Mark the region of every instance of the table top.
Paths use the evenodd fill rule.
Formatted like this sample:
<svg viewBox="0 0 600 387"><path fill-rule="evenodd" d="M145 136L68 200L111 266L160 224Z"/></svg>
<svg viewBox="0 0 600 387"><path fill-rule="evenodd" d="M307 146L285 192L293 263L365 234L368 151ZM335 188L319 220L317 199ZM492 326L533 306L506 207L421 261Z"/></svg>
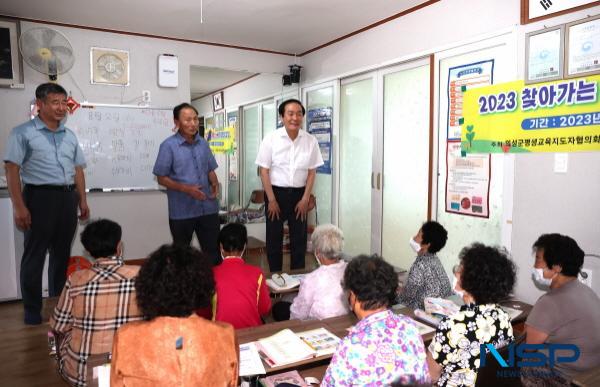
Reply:
<svg viewBox="0 0 600 387"><path fill-rule="evenodd" d="M321 320L292 320L276 322L255 327L241 329L236 331L238 343L242 344L258 340L272 335L284 329L288 328L297 333L313 329L324 328L341 338L345 337L348 333L348 329L359 321L354 314L350 313L345 315ZM268 364L264 363L265 369L268 374L278 373L287 370L298 369L303 376L313 376L319 379L323 376L328 362L332 355L325 355L286 365L271 368ZM522 310L521 314L512 320L513 325L524 322L533 306L520 301L512 300L500 303L511 308ZM402 314L411 318L415 319L414 311L410 308L406 307L401 307L391 309L396 313ZM426 347L435 334L435 330L422 336L424 342ZM434 325L418 320L427 325L434 327Z"/></svg>

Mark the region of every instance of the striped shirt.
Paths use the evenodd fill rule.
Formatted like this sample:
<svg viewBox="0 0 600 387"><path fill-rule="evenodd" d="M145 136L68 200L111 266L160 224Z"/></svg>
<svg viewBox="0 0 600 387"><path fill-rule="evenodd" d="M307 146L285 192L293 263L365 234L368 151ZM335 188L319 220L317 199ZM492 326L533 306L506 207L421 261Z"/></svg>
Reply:
<svg viewBox="0 0 600 387"><path fill-rule="evenodd" d="M91 268L73 273L67 281L50 321L51 328L62 336L57 350L59 371L68 383L75 386L86 386L86 365L89 356L111 352L114 334L119 327L125 323L142 319L142 315L137 306L134 283L139 270L139 266L124 265L121 258L102 258L97 260Z"/></svg>

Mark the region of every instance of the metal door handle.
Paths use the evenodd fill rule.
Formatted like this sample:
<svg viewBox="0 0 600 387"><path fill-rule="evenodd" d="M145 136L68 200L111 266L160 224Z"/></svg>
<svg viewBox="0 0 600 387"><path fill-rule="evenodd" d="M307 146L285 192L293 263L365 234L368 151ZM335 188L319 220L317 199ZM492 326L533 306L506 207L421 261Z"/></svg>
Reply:
<svg viewBox="0 0 600 387"><path fill-rule="evenodd" d="M371 175L371 188L373 189L375 188L374 183L374 172L372 172Z"/></svg>
<svg viewBox="0 0 600 387"><path fill-rule="evenodd" d="M379 191L380 187L381 173L378 173L377 176L377 188Z"/></svg>

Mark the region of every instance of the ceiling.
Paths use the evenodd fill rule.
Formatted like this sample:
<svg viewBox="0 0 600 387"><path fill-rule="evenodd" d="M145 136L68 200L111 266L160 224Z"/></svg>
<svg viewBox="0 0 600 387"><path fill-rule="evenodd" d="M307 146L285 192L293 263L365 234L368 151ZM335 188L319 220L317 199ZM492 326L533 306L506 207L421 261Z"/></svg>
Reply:
<svg viewBox="0 0 600 387"><path fill-rule="evenodd" d="M131 32L231 45L290 54L301 54L341 37L428 1L420 0L305 0L298 1L278 0L178 0L167 2L163 0L112 0L92 1L70 0L2 0L0 4L0 14L44 21Z"/></svg>
<svg viewBox="0 0 600 387"><path fill-rule="evenodd" d="M216 68L197 66L190 66L190 80L191 98L194 99L211 93L217 91L253 76L253 73L238 71L234 71Z"/></svg>

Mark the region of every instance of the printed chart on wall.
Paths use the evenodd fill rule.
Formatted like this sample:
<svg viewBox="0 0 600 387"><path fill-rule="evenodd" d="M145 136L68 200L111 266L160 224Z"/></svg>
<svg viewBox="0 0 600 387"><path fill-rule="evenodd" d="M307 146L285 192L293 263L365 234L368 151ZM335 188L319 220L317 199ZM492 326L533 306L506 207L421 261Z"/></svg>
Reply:
<svg viewBox="0 0 600 387"><path fill-rule="evenodd" d="M488 154L465 155L461 150L461 141L447 141L446 158L447 171L446 178L446 212L479 217L489 218L489 191L491 176L491 156Z"/></svg>
<svg viewBox="0 0 600 387"><path fill-rule="evenodd" d="M308 111L307 125L308 131L318 140L319 146L324 163L323 165L317 168L317 173L326 174L331 174L332 146L332 107L325 107L323 108L312 109Z"/></svg>
<svg viewBox="0 0 600 387"><path fill-rule="evenodd" d="M448 117L447 140L459 140L461 137L461 130L463 107L463 94L466 90L491 85L493 82L494 59L453 67L449 69L448 80Z"/></svg>

